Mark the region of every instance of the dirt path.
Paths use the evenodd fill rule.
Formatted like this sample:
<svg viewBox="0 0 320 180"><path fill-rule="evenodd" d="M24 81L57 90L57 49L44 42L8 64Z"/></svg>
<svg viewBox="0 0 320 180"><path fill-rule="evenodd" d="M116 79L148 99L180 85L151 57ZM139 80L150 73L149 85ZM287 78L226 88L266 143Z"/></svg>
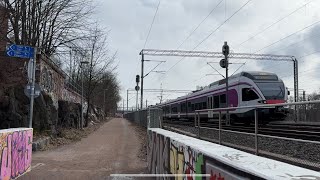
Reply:
<svg viewBox="0 0 320 180"><path fill-rule="evenodd" d="M20 178L22 180L33 179L42 179L49 180L57 179L61 180L68 179L108 179L109 175L115 173L142 173L146 171L146 162L139 159L138 157L141 141L134 127L127 120L119 118L115 118L106 123L95 132L75 144L67 145L50 151L38 152L33 154L32 164L33 170Z"/></svg>

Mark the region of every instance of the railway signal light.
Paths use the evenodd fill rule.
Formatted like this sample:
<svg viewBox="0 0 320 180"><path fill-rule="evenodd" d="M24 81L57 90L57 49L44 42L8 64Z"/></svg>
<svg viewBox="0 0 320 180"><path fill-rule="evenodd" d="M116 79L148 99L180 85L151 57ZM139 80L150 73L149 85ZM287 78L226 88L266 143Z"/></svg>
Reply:
<svg viewBox="0 0 320 180"><path fill-rule="evenodd" d="M229 54L229 45L228 47L227 42L224 42L224 45L222 47L222 54L226 56L230 55Z"/></svg>
<svg viewBox="0 0 320 180"><path fill-rule="evenodd" d="M136 83L139 83L140 81L140 76L138 75L136 75Z"/></svg>
<svg viewBox="0 0 320 180"><path fill-rule="evenodd" d="M223 68L226 68L227 66L226 60L225 59L221 59L219 64L221 64L219 65Z"/></svg>

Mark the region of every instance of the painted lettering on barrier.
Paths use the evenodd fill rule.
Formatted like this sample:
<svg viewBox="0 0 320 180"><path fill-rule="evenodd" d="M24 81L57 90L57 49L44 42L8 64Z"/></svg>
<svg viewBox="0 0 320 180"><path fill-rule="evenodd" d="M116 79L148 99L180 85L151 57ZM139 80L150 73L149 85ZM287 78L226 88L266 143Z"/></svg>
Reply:
<svg viewBox="0 0 320 180"><path fill-rule="evenodd" d="M155 143L149 143L148 150L149 153L151 153L150 157L149 155L148 157L148 161L150 165L149 167L149 171L152 173L158 173L162 172L169 173L169 139L163 136L158 135L154 133L150 133L149 136L149 142L151 141Z"/></svg>
<svg viewBox="0 0 320 180"><path fill-rule="evenodd" d="M194 149L190 147L173 140L160 134L150 131L148 131L148 164L149 172L153 174L183 174L186 176L176 176L175 179L180 180L184 179L189 180L201 180L206 177L201 177L201 174L206 174L211 176L207 176L206 179L215 180L238 179L244 179L244 178L231 172L222 169L218 166L211 162L211 158L206 156ZM225 156L225 158L237 160L242 156L234 155L232 156ZM173 179L171 178L163 178L166 179Z"/></svg>
<svg viewBox="0 0 320 180"><path fill-rule="evenodd" d="M19 131L19 130L13 132L3 133L2 132L0 140L1 146L0 153L1 151L1 163L0 180L7 180L14 179L18 177L26 172L30 170L31 165L32 151L32 129L28 130L23 130Z"/></svg>
<svg viewBox="0 0 320 180"><path fill-rule="evenodd" d="M194 176L194 175L202 173L201 168L202 170L203 162L203 156L202 154L195 151L189 147L187 146L179 145L179 144L175 142L171 142L170 145L170 172L173 174L185 174L188 180L198 179L202 179L202 177L200 176ZM177 179L183 179L183 177L179 176L181 177L177 177Z"/></svg>

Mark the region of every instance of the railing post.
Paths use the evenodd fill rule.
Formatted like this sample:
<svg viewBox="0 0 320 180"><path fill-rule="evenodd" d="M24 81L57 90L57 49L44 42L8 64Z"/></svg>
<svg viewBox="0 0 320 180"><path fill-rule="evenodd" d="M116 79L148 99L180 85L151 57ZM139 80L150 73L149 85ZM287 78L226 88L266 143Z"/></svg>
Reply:
<svg viewBox="0 0 320 180"><path fill-rule="evenodd" d="M254 111L255 125L255 154L258 155L258 117L257 108L255 108Z"/></svg>
<svg viewBox="0 0 320 180"><path fill-rule="evenodd" d="M219 144L221 144L221 111L219 111Z"/></svg>

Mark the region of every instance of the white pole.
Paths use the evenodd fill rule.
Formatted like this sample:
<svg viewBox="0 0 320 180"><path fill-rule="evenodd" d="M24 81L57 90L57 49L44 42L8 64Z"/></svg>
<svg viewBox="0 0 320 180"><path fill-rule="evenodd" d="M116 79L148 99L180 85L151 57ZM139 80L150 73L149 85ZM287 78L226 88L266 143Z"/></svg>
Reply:
<svg viewBox="0 0 320 180"><path fill-rule="evenodd" d="M29 128L32 128L33 111L34 101L35 84L35 80L36 64L37 48L35 46L34 51L34 56L32 60L33 67L32 70L31 88L30 102L29 123Z"/></svg>

